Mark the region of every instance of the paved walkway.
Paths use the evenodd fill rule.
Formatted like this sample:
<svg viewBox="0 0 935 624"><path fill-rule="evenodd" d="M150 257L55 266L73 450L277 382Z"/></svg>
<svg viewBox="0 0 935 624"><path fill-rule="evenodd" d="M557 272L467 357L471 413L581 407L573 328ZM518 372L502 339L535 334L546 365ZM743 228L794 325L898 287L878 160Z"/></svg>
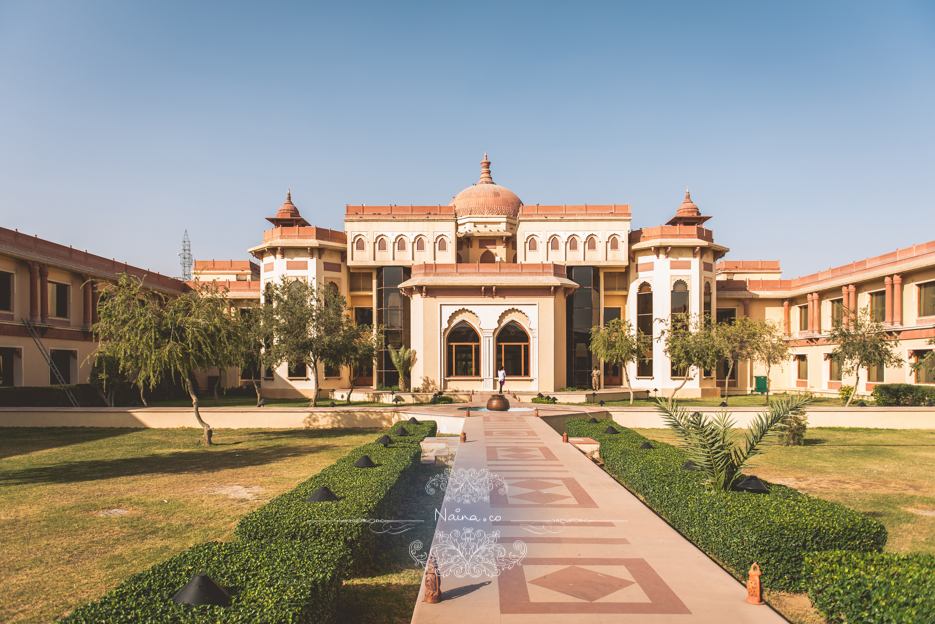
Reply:
<svg viewBox="0 0 935 624"><path fill-rule="evenodd" d="M459 550L469 560L483 560L477 554L500 555L501 563L527 549L520 565L501 569L499 576L468 568L450 573L442 579L443 602L436 604L423 603L424 583L411 621L415 624L493 622L508 624L646 623L779 623L787 621L768 607L747 604L745 587L731 577L570 444L563 444L559 435L543 421L523 412L504 414L480 413L463 421L468 442L460 444L453 470L486 469L503 479L509 487L504 495L495 484L488 500L473 502L454 501L459 491L450 483L435 536L435 552L450 557L443 570L457 564ZM501 553L483 539L498 530ZM472 484L462 482L462 497Z"/></svg>

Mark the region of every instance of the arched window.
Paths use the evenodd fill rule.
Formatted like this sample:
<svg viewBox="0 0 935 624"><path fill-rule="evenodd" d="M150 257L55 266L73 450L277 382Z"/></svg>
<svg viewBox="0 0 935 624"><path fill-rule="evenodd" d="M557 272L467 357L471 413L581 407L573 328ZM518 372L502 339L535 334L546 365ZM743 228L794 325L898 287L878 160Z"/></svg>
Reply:
<svg viewBox="0 0 935 624"><path fill-rule="evenodd" d="M553 237L550 242L550 249L553 251L559 251L560 247L560 242L558 238L559 237Z"/></svg>
<svg viewBox="0 0 935 624"><path fill-rule="evenodd" d="M529 358L529 349L530 341L529 336L523 328L516 321L512 321L501 329L497 336L496 343L497 371L502 365L508 377L530 377Z"/></svg>
<svg viewBox="0 0 935 624"><path fill-rule="evenodd" d="M398 239L397 244L397 251L406 251L406 239L402 237Z"/></svg>
<svg viewBox="0 0 935 624"><path fill-rule="evenodd" d="M364 251L365 249L365 243L363 238L359 238L356 240L355 247L356 251Z"/></svg>
<svg viewBox="0 0 935 624"><path fill-rule="evenodd" d="M672 315L689 313L689 294L687 284L682 280L677 280L673 286L671 292L671 313Z"/></svg>
<svg viewBox="0 0 935 624"><path fill-rule="evenodd" d="M416 251L424 251L425 249L425 240L423 237L419 237L416 241Z"/></svg>
<svg viewBox="0 0 935 624"><path fill-rule="evenodd" d="M587 244L587 249L590 250L596 250L597 248L597 241L596 237L593 237L593 236L588 239Z"/></svg>
<svg viewBox="0 0 935 624"><path fill-rule="evenodd" d="M438 241L438 250L439 252L443 252L447 251L447 242L445 238L440 238Z"/></svg>
<svg viewBox="0 0 935 624"><path fill-rule="evenodd" d="M610 239L610 250L615 251L619 249L619 243L618 238L615 236Z"/></svg>
<svg viewBox="0 0 935 624"><path fill-rule="evenodd" d="M638 290L637 299L637 329L647 336L652 338L653 334L653 295L651 286L647 283L642 283ZM653 377L653 351L655 340L651 340L648 346L644 351L637 364L637 377Z"/></svg>
<svg viewBox="0 0 935 624"><path fill-rule="evenodd" d="M480 377L480 342L478 332L467 322L461 321L449 332L446 340L447 364L447 377Z"/></svg>
<svg viewBox="0 0 935 624"><path fill-rule="evenodd" d="M480 263L495 263L496 260L494 254L489 250L484 251L479 260Z"/></svg>
<svg viewBox="0 0 935 624"><path fill-rule="evenodd" d="M387 251L387 243L386 238L382 237L378 240L378 251Z"/></svg>
<svg viewBox="0 0 935 624"><path fill-rule="evenodd" d="M528 245L529 251L537 251L538 249L537 240L534 238L530 238L529 241Z"/></svg>
<svg viewBox="0 0 935 624"><path fill-rule="evenodd" d="M578 247L577 237L571 237L568 243L568 247L569 251L577 251Z"/></svg>

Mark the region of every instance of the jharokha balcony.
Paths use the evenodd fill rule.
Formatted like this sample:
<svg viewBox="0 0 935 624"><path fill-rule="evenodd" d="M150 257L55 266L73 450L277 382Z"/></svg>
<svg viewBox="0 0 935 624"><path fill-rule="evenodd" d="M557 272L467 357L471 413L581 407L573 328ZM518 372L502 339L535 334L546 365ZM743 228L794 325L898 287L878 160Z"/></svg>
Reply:
<svg viewBox="0 0 935 624"><path fill-rule="evenodd" d="M505 294L504 289L537 289L543 295L554 295L559 292L567 295L578 287L576 283L568 279L565 265L548 262L546 263L466 263L452 264L426 263L413 265L410 279L400 284L400 289L409 290L410 295L417 289L425 296L468 288L478 290L481 296L497 296L498 288L501 294Z"/></svg>

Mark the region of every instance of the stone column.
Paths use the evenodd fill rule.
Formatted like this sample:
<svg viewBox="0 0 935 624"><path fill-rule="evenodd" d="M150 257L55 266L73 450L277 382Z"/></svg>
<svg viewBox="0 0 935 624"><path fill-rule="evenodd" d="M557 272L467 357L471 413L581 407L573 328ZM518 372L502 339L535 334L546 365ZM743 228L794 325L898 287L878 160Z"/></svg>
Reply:
<svg viewBox="0 0 935 624"><path fill-rule="evenodd" d="M893 275L893 313L892 324L898 326L902 326L902 315L903 311L902 306L902 282L901 275Z"/></svg>
<svg viewBox="0 0 935 624"><path fill-rule="evenodd" d="M40 319L40 280L39 276L40 266L37 262L29 262L30 280L30 323L38 323Z"/></svg>
<svg viewBox="0 0 935 624"><path fill-rule="evenodd" d="M40 323L47 323L49 316L49 295L48 280L49 270L47 266L41 265L39 270L40 280L39 286L40 302Z"/></svg>
<svg viewBox="0 0 935 624"><path fill-rule="evenodd" d="M742 298L743 308L743 313L745 317L750 317L749 310L750 298L744 298L743 300Z"/></svg>
<svg viewBox="0 0 935 624"><path fill-rule="evenodd" d="M848 287L846 285L842 287L842 305L845 309L843 314L842 321L842 325L846 327L849 323L850 316L847 310L850 306L849 299Z"/></svg>
<svg viewBox="0 0 935 624"><path fill-rule="evenodd" d="M488 391L495 390L493 378L496 373L495 366L495 352L493 336L493 330L482 329L481 344L482 353L481 358L482 389Z"/></svg>
<svg viewBox="0 0 935 624"><path fill-rule="evenodd" d="M885 318L884 323L887 327L892 324L893 301L892 298L893 294L892 283L892 277L885 277Z"/></svg>
<svg viewBox="0 0 935 624"><path fill-rule="evenodd" d="M813 293L813 317L811 325L812 332L817 334L821 332L820 296L818 293Z"/></svg>
<svg viewBox="0 0 935 624"><path fill-rule="evenodd" d="M852 284L848 286L849 308L851 309L851 313L850 317L852 322L856 318L857 312L857 306L856 289L855 285Z"/></svg>
<svg viewBox="0 0 935 624"><path fill-rule="evenodd" d="M89 329L91 325L92 311L92 291L93 287L89 275L82 275L83 285L83 329Z"/></svg>
<svg viewBox="0 0 935 624"><path fill-rule="evenodd" d="M98 306L100 293L97 281L93 281L91 286L92 294L92 299L91 318L92 324L96 324L99 320L98 313ZM261 369L261 373L263 372Z"/></svg>
<svg viewBox="0 0 935 624"><path fill-rule="evenodd" d="M784 332L786 336L790 335L791 328L790 319L790 302L787 298L783 303L783 312Z"/></svg>

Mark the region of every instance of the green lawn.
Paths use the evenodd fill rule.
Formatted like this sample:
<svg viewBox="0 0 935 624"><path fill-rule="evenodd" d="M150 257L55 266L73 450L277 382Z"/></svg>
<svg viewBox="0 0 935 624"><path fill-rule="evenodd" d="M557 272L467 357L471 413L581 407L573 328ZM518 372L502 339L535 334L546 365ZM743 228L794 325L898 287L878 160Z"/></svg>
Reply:
<svg viewBox="0 0 935 624"><path fill-rule="evenodd" d="M256 397L234 397L220 396L216 406L213 396L199 397L200 408L223 407L256 407ZM309 406L310 399L304 398L294 399L267 399L266 407L287 407L304 408ZM349 402L341 400L334 400L335 407L351 408L356 407L395 407L393 403L355 401ZM148 401L149 407L192 407L191 399L177 399L179 400ZM318 399L318 407L328 407L332 399Z"/></svg>
<svg viewBox="0 0 935 624"><path fill-rule="evenodd" d="M362 443L373 441L377 430L310 430L216 429L212 448L197 447L201 429L0 428L0 540L4 550L0 565L0 622L43 623L53 621L74 607L99 597L130 575L143 570L198 542L229 539L238 519L275 496L289 490ZM111 509L127 513L101 516Z"/></svg>

